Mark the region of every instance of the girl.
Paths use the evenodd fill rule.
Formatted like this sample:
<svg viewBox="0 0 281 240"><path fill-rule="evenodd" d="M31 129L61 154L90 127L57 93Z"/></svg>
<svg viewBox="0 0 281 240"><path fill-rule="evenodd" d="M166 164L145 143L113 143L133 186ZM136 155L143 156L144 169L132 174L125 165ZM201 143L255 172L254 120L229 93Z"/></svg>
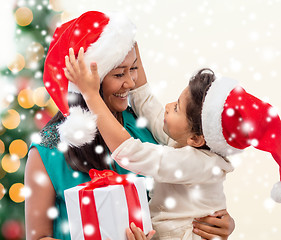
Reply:
<svg viewBox="0 0 281 240"><path fill-rule="evenodd" d="M66 67L65 76L79 88L90 110L98 116L97 125L104 140L112 153L112 157L123 167L136 173L154 177L155 183L154 190L150 204L153 227L156 231L155 239L202 239L194 233L192 223L194 219L212 214L218 210L226 208L225 197L223 190L223 183L226 173L231 172L233 168L229 161L210 151L206 144L202 133L201 118L201 111L204 98L209 87L215 79L213 71L204 69L199 71L191 80L187 88L182 93L177 101L166 105L165 112L161 106L150 93L148 86L144 81L143 85L132 92L132 105L137 114L144 113L149 122L148 127L159 142L166 144L173 145L173 147L157 145L149 143L143 143L138 140L133 139L130 135L115 118L105 104L99 94L100 80L97 71L97 64L91 63L91 74L87 69L83 57L84 50L81 48L78 55L78 64L70 50L70 57L66 59ZM122 77L127 72L122 72L118 77Z"/></svg>

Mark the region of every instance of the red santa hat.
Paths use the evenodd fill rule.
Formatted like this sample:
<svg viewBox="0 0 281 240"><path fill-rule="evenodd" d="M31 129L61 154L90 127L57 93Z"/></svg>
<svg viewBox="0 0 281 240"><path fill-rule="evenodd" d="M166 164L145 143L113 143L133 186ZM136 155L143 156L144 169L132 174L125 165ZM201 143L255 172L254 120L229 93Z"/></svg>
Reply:
<svg viewBox="0 0 281 240"><path fill-rule="evenodd" d="M124 15L120 13L112 13L107 15L103 13L95 11L89 11L77 18L63 24L56 29L46 57L43 78L44 84L51 97L63 115L68 118L58 127L61 140L69 145L78 147L91 142L94 138L96 131L96 117L87 111L78 107L69 110L68 99L68 92L79 92L75 85L68 81L64 74L65 62L65 56L69 54L69 48L73 48L76 58L80 48L83 47L85 52L84 58L86 65L90 68L90 62L96 62L98 66L98 72L102 82L107 73L122 63L128 53L134 45L136 29L134 24Z"/></svg>
<svg viewBox="0 0 281 240"><path fill-rule="evenodd" d="M269 104L261 100L246 92L235 80L227 78L222 78L214 81L208 91L203 104L202 113L202 122L203 134L207 144L211 150L223 156L230 155L239 152L249 146L271 153L273 157L279 166L279 173L281 177L281 122L276 110ZM277 202L281 202L281 182L279 181L274 186L271 192L271 197Z"/></svg>

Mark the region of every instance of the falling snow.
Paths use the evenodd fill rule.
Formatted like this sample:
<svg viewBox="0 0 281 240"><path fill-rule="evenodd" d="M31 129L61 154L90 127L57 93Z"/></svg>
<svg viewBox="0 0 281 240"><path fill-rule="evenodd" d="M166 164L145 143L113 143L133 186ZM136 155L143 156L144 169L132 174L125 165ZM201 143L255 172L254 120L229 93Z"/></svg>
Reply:
<svg viewBox="0 0 281 240"><path fill-rule="evenodd" d="M98 155L99 154L103 153L104 149L103 146L99 145L95 147L95 151Z"/></svg>
<svg viewBox="0 0 281 240"><path fill-rule="evenodd" d="M47 211L47 215L51 220L52 218L52 220L57 218L59 213L57 208L56 207L52 207L48 209Z"/></svg>
<svg viewBox="0 0 281 240"><path fill-rule="evenodd" d="M94 226L90 224L86 224L88 225L85 225L84 229L82 230L84 230L84 234L88 236L90 236L94 234Z"/></svg>
<svg viewBox="0 0 281 240"><path fill-rule="evenodd" d="M136 126L139 128L145 128L146 127L148 122L146 118L144 117L139 117L136 122Z"/></svg>
<svg viewBox="0 0 281 240"><path fill-rule="evenodd" d="M165 205L168 209L172 209L175 208L176 204L176 202L175 198L171 197L167 197L169 198L166 198L164 203Z"/></svg>

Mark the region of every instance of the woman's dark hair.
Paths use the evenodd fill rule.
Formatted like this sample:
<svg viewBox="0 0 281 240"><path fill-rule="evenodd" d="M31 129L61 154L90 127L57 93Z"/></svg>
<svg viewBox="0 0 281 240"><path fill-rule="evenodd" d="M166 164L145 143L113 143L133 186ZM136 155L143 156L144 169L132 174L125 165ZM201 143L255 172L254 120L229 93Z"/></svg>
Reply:
<svg viewBox="0 0 281 240"><path fill-rule="evenodd" d="M88 173L91 168L95 169L100 170L110 169L108 163L106 162L106 158L108 154L108 149L99 131L98 130L95 138L91 143L83 145L82 147L73 147L69 146L67 151L64 154L66 161L70 166L74 170ZM75 106L79 106L84 109L89 110L84 99L81 94L71 93L75 95L74 97L75 101L69 101L69 107ZM48 122L46 126L49 126L55 123L62 122L65 118L59 110L56 115ZM96 146L100 146L99 145L103 147L103 153L97 153L95 150ZM121 123L122 119L122 113L117 113L116 117ZM103 98L102 90L102 86L100 93Z"/></svg>
<svg viewBox="0 0 281 240"><path fill-rule="evenodd" d="M204 69L199 70L190 80L188 87L189 87L190 97L186 109L186 114L189 122L191 126L191 131L198 136L203 135L202 127L202 123L201 116L203 103L205 99L205 97L209 88L215 79L215 75L213 71L211 69L207 68L202 68ZM205 144L202 148L207 149L209 148Z"/></svg>

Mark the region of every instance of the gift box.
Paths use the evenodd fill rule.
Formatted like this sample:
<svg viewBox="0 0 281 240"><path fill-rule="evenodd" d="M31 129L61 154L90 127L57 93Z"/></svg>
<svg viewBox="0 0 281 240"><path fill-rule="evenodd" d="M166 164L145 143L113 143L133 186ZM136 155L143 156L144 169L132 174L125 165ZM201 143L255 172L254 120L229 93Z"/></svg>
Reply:
<svg viewBox="0 0 281 240"><path fill-rule="evenodd" d="M131 222L135 223L137 227L141 228L145 234L152 230L151 220L149 210L144 177L137 177L129 179L127 175L121 175L109 170L99 171L91 169L89 173L92 180L91 181L77 186L64 191L70 230L71 239L74 240L104 240L108 239L113 240L126 240L126 228L128 228Z"/></svg>

